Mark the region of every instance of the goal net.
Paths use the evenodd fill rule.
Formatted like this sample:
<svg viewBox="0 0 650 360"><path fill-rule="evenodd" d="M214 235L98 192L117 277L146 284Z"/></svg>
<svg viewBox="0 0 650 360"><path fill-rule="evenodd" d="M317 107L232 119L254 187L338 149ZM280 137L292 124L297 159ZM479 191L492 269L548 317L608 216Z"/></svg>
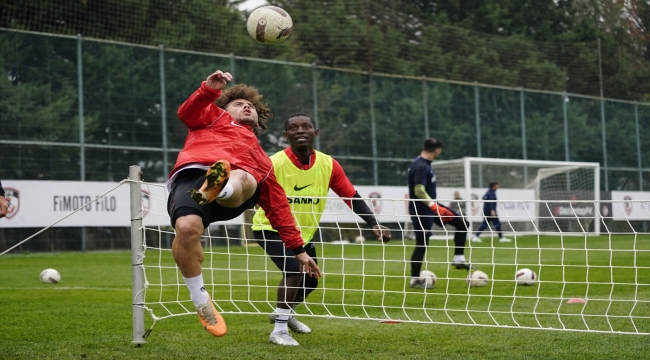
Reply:
<svg viewBox="0 0 650 360"><path fill-rule="evenodd" d="M436 161L432 163L436 174L438 187L452 189L459 192L464 199L473 200L481 200L491 182L499 182L497 210L504 231L518 234L559 233L566 235L600 234L600 227L598 206L600 198L600 176L598 163L539 161L465 157L461 159L446 161ZM483 221L482 202L467 202L464 210L474 229ZM439 198L452 198L448 192L443 192Z"/></svg>
<svg viewBox="0 0 650 360"><path fill-rule="evenodd" d="M296 310L296 316L307 322L315 317L378 321L388 321L511 328L542 329L637 334L650 334L650 243L647 235L633 231L589 236L586 228L582 237L566 236L561 231L548 235L531 231L520 234L514 229L516 235L512 243L486 242L475 244L468 241L465 255L468 261L487 274L490 280L485 287L468 287L467 272L450 268L454 252L453 241L430 241L422 269L434 272L438 279L433 289L410 288L410 260L415 241L403 237L403 225L409 218L406 211L407 200L402 197L391 198L363 193L362 197L371 205L380 223L393 228L393 239L385 245L375 240L370 229L337 197L329 197L315 244L323 276L316 290ZM196 313L181 274L173 260L170 244L173 234L165 208L167 194L164 185L139 181L139 168L131 171L133 290L133 342L142 343L158 321ZM250 315L262 324L276 307L277 289L282 275L262 249L250 238L247 216L222 224L214 224L205 231L202 241L204 251L203 274L207 289L223 317ZM533 286L517 286L514 273L521 268L533 269L539 279ZM549 206L549 200L527 200L521 204ZM141 188L150 195L145 205L140 196ZM477 205L477 201L467 200L462 204L469 208ZM573 298L585 299L585 303L566 303ZM383 193L386 187L373 187L377 193ZM451 238L454 229L444 229Z"/></svg>

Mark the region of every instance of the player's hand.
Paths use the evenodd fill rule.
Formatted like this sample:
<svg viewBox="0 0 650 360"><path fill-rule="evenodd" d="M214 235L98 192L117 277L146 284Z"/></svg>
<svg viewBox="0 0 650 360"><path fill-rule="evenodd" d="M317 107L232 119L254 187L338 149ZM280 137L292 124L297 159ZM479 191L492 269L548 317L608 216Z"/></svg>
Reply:
<svg viewBox="0 0 650 360"><path fill-rule="evenodd" d="M227 72L222 72L221 70L217 70L217 71L207 77L206 81L206 85L212 89L217 90L222 90L225 86L227 82L232 81L232 75Z"/></svg>
<svg viewBox="0 0 650 360"><path fill-rule="evenodd" d="M5 197L4 196L0 196L0 218L2 218L6 216L8 211L8 203Z"/></svg>
<svg viewBox="0 0 650 360"><path fill-rule="evenodd" d="M317 279L321 277L321 272L318 266L314 260L305 252L295 255L296 259L300 262L300 272L305 273L309 276Z"/></svg>
<svg viewBox="0 0 650 360"><path fill-rule="evenodd" d="M388 227L377 224L377 225L372 226L373 232L377 237L379 241L380 240L384 243L386 243L390 241L392 234L391 236L391 231Z"/></svg>
<svg viewBox="0 0 650 360"><path fill-rule="evenodd" d="M491 216L494 217L496 216L496 211L495 210L491 210Z"/></svg>
<svg viewBox="0 0 650 360"><path fill-rule="evenodd" d="M441 206L434 202L430 203L430 207L434 212L440 216L442 221L445 223L451 221L455 215L451 210L443 206Z"/></svg>

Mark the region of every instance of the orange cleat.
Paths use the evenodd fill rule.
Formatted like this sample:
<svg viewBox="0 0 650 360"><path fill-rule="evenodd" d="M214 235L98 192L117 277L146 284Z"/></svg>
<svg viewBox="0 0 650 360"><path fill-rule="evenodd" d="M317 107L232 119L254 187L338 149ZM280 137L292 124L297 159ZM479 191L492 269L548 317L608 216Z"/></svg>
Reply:
<svg viewBox="0 0 650 360"><path fill-rule="evenodd" d="M201 205L205 205L210 203L217 199L217 198L229 180L230 172L230 165L228 161L224 160L219 160L212 165L208 170L206 174L206 179L199 191L192 189L191 192L191 198L197 203Z"/></svg>
<svg viewBox="0 0 650 360"><path fill-rule="evenodd" d="M208 302L204 304L197 306L196 308L200 322L205 329L212 335L217 337L221 337L225 335L227 331L227 327L225 321L219 312L215 308L211 298L209 298Z"/></svg>

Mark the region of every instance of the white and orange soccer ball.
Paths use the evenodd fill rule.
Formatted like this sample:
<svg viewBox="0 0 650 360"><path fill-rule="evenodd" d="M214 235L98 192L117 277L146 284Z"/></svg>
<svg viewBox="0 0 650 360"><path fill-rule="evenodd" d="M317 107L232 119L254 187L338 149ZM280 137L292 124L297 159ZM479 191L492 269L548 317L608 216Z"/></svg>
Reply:
<svg viewBox="0 0 650 360"><path fill-rule="evenodd" d="M477 270L470 272L466 279L467 282L470 287L483 287L487 285L489 281L489 279L488 275L484 272L480 270Z"/></svg>
<svg viewBox="0 0 650 360"><path fill-rule="evenodd" d="M261 6L254 10L249 16L247 20L247 29L250 36L258 42L266 44L275 44L284 41L293 32L293 22L290 15L284 9L274 6Z"/></svg>
<svg viewBox="0 0 650 360"><path fill-rule="evenodd" d="M537 276L535 272L528 268L524 268L517 270L515 274L515 278L517 285L533 285L537 280Z"/></svg>
<svg viewBox="0 0 650 360"><path fill-rule="evenodd" d="M49 268L42 271L39 276L40 281L46 284L56 284L61 280L61 276L59 272L58 271L54 269Z"/></svg>

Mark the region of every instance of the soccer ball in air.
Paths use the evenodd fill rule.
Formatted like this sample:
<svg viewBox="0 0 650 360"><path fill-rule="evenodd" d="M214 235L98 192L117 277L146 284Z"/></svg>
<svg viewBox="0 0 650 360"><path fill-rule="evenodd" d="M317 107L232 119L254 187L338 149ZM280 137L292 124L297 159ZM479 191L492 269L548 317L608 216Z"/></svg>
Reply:
<svg viewBox="0 0 650 360"><path fill-rule="evenodd" d="M467 277L467 282L470 287L483 287L487 285L489 280L489 279L488 275L484 272L480 270L476 270L471 272L470 273Z"/></svg>
<svg viewBox="0 0 650 360"><path fill-rule="evenodd" d="M432 271L426 270L424 270L419 273L420 278L425 280L426 288L430 289L434 287L436 283L437 279L436 275Z"/></svg>
<svg viewBox="0 0 650 360"><path fill-rule="evenodd" d="M537 280L537 276L535 272L530 269L526 268L523 268L516 271L515 278L517 285L533 285Z"/></svg>
<svg viewBox="0 0 650 360"><path fill-rule="evenodd" d="M354 238L354 242L357 244L361 244L365 243L366 240L364 236L360 235L359 235Z"/></svg>
<svg viewBox="0 0 650 360"><path fill-rule="evenodd" d="M59 282L61 278L60 274L57 270L49 268L42 271L39 276L40 281L46 284L55 284Z"/></svg>
<svg viewBox="0 0 650 360"><path fill-rule="evenodd" d="M263 6L254 10L249 16L247 22L247 30L251 37L261 43L268 44L274 44L282 42L292 33L293 27L293 23L289 14L284 10L275 6Z"/></svg>

